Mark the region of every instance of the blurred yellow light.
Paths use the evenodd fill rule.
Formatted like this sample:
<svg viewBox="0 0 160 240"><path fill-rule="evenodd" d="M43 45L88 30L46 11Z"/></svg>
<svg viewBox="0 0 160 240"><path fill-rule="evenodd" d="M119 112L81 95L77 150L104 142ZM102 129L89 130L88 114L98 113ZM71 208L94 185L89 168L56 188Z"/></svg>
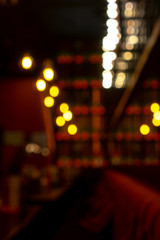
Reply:
<svg viewBox="0 0 160 240"><path fill-rule="evenodd" d="M103 60L104 61L108 61L106 60L113 61L117 58L117 54L115 52L111 52L107 51L108 52L104 52L102 56Z"/></svg>
<svg viewBox="0 0 160 240"><path fill-rule="evenodd" d="M108 80L108 82L105 78L104 80L103 78L102 83L103 88L107 89L111 88L112 84L112 79Z"/></svg>
<svg viewBox="0 0 160 240"><path fill-rule="evenodd" d="M107 15L108 17L113 19L117 18L118 14L117 10L115 8L111 9L113 8L108 8L107 13Z"/></svg>
<svg viewBox="0 0 160 240"><path fill-rule="evenodd" d="M139 42L139 38L135 35L132 35L127 38L128 43L133 44L137 44Z"/></svg>
<svg viewBox="0 0 160 240"><path fill-rule="evenodd" d="M115 85L116 88L122 88L123 87L125 83L126 76L123 72L119 72L121 73L118 73L116 78Z"/></svg>
<svg viewBox="0 0 160 240"><path fill-rule="evenodd" d="M131 9L129 10L133 9L134 6L132 2L127 2L125 5L126 10L127 9Z"/></svg>
<svg viewBox="0 0 160 240"><path fill-rule="evenodd" d="M59 88L56 86L52 86L49 90L51 96L53 97L57 97L59 94Z"/></svg>
<svg viewBox="0 0 160 240"><path fill-rule="evenodd" d="M64 112L63 116L66 121L70 121L72 118L72 112L71 111L68 111Z"/></svg>
<svg viewBox="0 0 160 240"><path fill-rule="evenodd" d="M147 135L150 131L150 129L148 125L144 124L142 126L141 124L140 131L142 135Z"/></svg>
<svg viewBox="0 0 160 240"><path fill-rule="evenodd" d="M22 67L25 69L30 69L32 67L32 63L33 63L32 57L28 56L26 56L22 58Z"/></svg>
<svg viewBox="0 0 160 240"><path fill-rule="evenodd" d="M160 106L159 105L158 103L152 103L150 107L150 109L153 113L159 111Z"/></svg>
<svg viewBox="0 0 160 240"><path fill-rule="evenodd" d="M43 75L45 79L45 80L50 81L54 78L54 72L52 68L45 68L43 71Z"/></svg>
<svg viewBox="0 0 160 240"><path fill-rule="evenodd" d="M153 116L156 120L160 120L160 111L156 111L156 113L155 111Z"/></svg>
<svg viewBox="0 0 160 240"><path fill-rule="evenodd" d="M134 47L134 45L130 43L127 42L126 45L126 49L128 50L132 50Z"/></svg>
<svg viewBox="0 0 160 240"><path fill-rule="evenodd" d="M117 64L119 70L126 70L128 67L128 63L121 61L120 60Z"/></svg>
<svg viewBox="0 0 160 240"><path fill-rule="evenodd" d="M42 79L38 79L36 82L36 86L39 91L44 91L46 88L46 82Z"/></svg>
<svg viewBox="0 0 160 240"><path fill-rule="evenodd" d="M102 76L103 74L103 79L110 80L112 80L113 77L112 72L108 71L103 71Z"/></svg>
<svg viewBox="0 0 160 240"><path fill-rule="evenodd" d="M103 61L102 65L105 70L112 70L113 69L113 65L112 62L107 61Z"/></svg>
<svg viewBox="0 0 160 240"><path fill-rule="evenodd" d="M26 152L29 153L34 153L39 154L41 152L41 148L38 144L32 143L28 143L25 148Z"/></svg>
<svg viewBox="0 0 160 240"><path fill-rule="evenodd" d="M124 52L123 57L124 59L129 61L129 60L133 59L133 54L131 52L127 51L128 52Z"/></svg>
<svg viewBox="0 0 160 240"><path fill-rule="evenodd" d="M59 116L56 118L56 122L57 126L62 127L60 126L64 126L65 122L65 120L63 116Z"/></svg>
<svg viewBox="0 0 160 240"><path fill-rule="evenodd" d="M52 107L54 104L54 99L52 97L48 96L44 99L44 103L46 107Z"/></svg>
<svg viewBox="0 0 160 240"><path fill-rule="evenodd" d="M68 111L69 107L67 103L62 103L60 106L60 111L63 113L67 111Z"/></svg>
<svg viewBox="0 0 160 240"><path fill-rule="evenodd" d="M107 27L114 27L114 28L118 27L118 21L115 19L108 19L106 22Z"/></svg>
<svg viewBox="0 0 160 240"><path fill-rule="evenodd" d="M129 26L128 28L127 26L127 34L131 35L136 34L137 35L139 30L138 29L138 28L133 27Z"/></svg>
<svg viewBox="0 0 160 240"><path fill-rule="evenodd" d="M154 117L152 120L153 125L157 127L160 126L160 120L156 120Z"/></svg>
<svg viewBox="0 0 160 240"><path fill-rule="evenodd" d="M125 73L121 72L119 73L118 73L117 77L123 81L127 78L126 77Z"/></svg>
<svg viewBox="0 0 160 240"><path fill-rule="evenodd" d="M113 38L113 35L116 36L118 35L119 31L117 27L110 26L112 27L108 27L107 30L107 35L109 35L110 34Z"/></svg>
<svg viewBox="0 0 160 240"><path fill-rule="evenodd" d="M128 26L132 27L136 26L136 21L134 20L128 20L127 23Z"/></svg>
<svg viewBox="0 0 160 240"><path fill-rule="evenodd" d="M105 36L102 41L102 47L103 51L112 51L116 49L116 44L117 44L119 40L117 36L111 36L113 37Z"/></svg>
<svg viewBox="0 0 160 240"><path fill-rule="evenodd" d="M77 129L76 125L72 124L68 126L68 133L71 135L73 135L77 133Z"/></svg>

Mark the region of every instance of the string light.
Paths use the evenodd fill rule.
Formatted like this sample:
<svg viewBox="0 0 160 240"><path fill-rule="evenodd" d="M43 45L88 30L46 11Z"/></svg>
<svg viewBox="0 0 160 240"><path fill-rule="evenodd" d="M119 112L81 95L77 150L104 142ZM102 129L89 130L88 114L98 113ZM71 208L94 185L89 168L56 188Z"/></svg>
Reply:
<svg viewBox="0 0 160 240"><path fill-rule="evenodd" d="M39 92L40 91L44 91L46 88L46 82L42 79L38 79L36 82L36 86Z"/></svg>
<svg viewBox="0 0 160 240"><path fill-rule="evenodd" d="M51 68L45 68L43 71L43 75L45 79L45 80L50 81L52 81L54 77L54 70Z"/></svg>
<svg viewBox="0 0 160 240"><path fill-rule="evenodd" d="M50 108L51 107L54 105L54 99L52 97L48 96L46 98L45 96L44 102L45 106Z"/></svg>
<svg viewBox="0 0 160 240"><path fill-rule="evenodd" d="M142 135L147 135L150 131L150 129L148 125L144 124L142 126L141 124L140 131Z"/></svg>
<svg viewBox="0 0 160 240"><path fill-rule="evenodd" d="M59 94L59 88L56 86L52 86L49 90L50 95L53 97L57 97Z"/></svg>
<svg viewBox="0 0 160 240"><path fill-rule="evenodd" d="M31 68L33 63L33 61L32 57L28 55L29 56L25 56L22 58L22 62L21 63L23 68L27 70Z"/></svg>
<svg viewBox="0 0 160 240"><path fill-rule="evenodd" d="M60 106L60 111L63 113L67 111L68 111L69 107L67 103L62 103Z"/></svg>
<svg viewBox="0 0 160 240"><path fill-rule="evenodd" d="M56 118L56 122L57 126L61 127L64 126L65 122L65 120L63 116L59 116Z"/></svg>
<svg viewBox="0 0 160 240"><path fill-rule="evenodd" d="M77 126L73 124L72 124L68 126L68 133L71 135L73 135L77 133Z"/></svg>

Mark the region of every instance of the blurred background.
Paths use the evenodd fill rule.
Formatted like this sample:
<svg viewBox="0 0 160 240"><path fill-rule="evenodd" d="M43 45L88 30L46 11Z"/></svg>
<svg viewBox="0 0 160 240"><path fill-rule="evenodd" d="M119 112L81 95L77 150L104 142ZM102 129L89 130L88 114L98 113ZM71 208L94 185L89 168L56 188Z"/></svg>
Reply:
<svg viewBox="0 0 160 240"><path fill-rule="evenodd" d="M100 169L108 167L145 166L159 167L160 135L159 129L160 123L159 97L160 79L159 65L160 41L159 37L160 29L160 4L158 0L118 0L20 0L0 0L0 136L0 160L1 194L3 199L3 179L9 176L20 176L19 180L23 187L24 194L55 186L59 186L63 183L70 182L86 169ZM6 204L13 206L18 206L11 198Z"/></svg>

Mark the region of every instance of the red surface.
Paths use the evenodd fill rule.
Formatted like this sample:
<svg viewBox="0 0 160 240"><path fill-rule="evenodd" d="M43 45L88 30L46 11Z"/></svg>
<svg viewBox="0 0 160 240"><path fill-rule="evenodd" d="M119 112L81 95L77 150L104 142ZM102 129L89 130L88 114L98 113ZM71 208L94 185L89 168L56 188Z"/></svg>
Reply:
<svg viewBox="0 0 160 240"><path fill-rule="evenodd" d="M34 131L43 131L44 129L44 125L42 112L40 104L40 99L39 92L36 90L34 81L29 79L23 80L25 79L17 79L17 80L2 82L0 84L0 107L1 111L0 122L0 126L2 126L4 130L21 130L27 133L30 133Z"/></svg>

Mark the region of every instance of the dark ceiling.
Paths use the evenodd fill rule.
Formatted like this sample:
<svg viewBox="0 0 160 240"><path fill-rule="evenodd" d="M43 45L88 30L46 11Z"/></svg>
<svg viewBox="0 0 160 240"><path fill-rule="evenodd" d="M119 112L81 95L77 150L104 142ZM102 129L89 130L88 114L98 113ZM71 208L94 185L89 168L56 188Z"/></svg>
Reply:
<svg viewBox="0 0 160 240"><path fill-rule="evenodd" d="M0 0L0 60L1 70L4 69L4 65L8 64L9 61L15 61L22 56L23 53L28 52L40 58L49 57L54 57L59 50L64 48L69 47L69 42L75 49L80 47L85 40L86 47L90 47L90 44L86 45L88 40L91 44L91 38L94 43L94 39L101 39L103 32L103 22L104 0L16 0Z"/></svg>

